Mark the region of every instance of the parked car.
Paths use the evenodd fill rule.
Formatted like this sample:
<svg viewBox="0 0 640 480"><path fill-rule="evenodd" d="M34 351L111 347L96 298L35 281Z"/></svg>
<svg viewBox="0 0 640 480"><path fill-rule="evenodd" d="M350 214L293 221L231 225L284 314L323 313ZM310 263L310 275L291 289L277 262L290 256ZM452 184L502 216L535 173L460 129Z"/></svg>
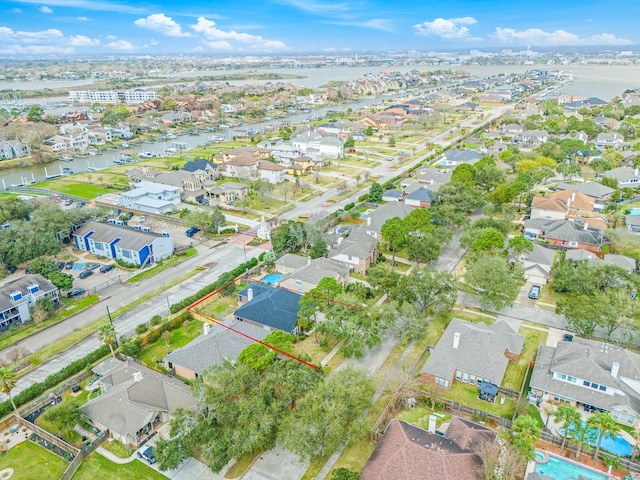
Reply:
<svg viewBox="0 0 640 480"><path fill-rule="evenodd" d="M7 275L10 275L16 272L17 271L17 267L15 266L8 266L7 265L6 270Z"/></svg>
<svg viewBox="0 0 640 480"><path fill-rule="evenodd" d="M73 203L73 200L71 199L67 199L64 203L64 205L69 206Z"/></svg>
<svg viewBox="0 0 640 480"><path fill-rule="evenodd" d="M528 240L533 241L536 239L537 235L536 235L533 233L526 231L524 232L523 233L523 237Z"/></svg>
<svg viewBox="0 0 640 480"><path fill-rule="evenodd" d="M191 226L186 232L186 236L189 237L194 237L192 236L200 230L195 226Z"/></svg>
<svg viewBox="0 0 640 480"><path fill-rule="evenodd" d="M60 262L56 262L56 267L60 270L64 269L66 264L64 261L58 261Z"/></svg>
<svg viewBox="0 0 640 480"><path fill-rule="evenodd" d="M538 299L540 294L541 288L539 285L534 285L530 290L528 297L531 299L537 300Z"/></svg>
<svg viewBox="0 0 640 480"><path fill-rule="evenodd" d="M92 270L85 270L80 273L79 276L80 279L85 279L94 274Z"/></svg>
<svg viewBox="0 0 640 480"><path fill-rule="evenodd" d="M110 271L116 267L112 264L107 264L109 265L104 265L100 268L100 272L102 273L106 273Z"/></svg>
<svg viewBox="0 0 640 480"><path fill-rule="evenodd" d="M68 292L67 295L68 298L75 298L79 296L84 295L86 292L86 290L81 288L76 288L78 289L73 289Z"/></svg>
<svg viewBox="0 0 640 480"><path fill-rule="evenodd" d="M84 270L88 271L92 271L100 267L101 265L98 263L87 263L89 264L85 265Z"/></svg>
<svg viewBox="0 0 640 480"><path fill-rule="evenodd" d="M70 270L74 268L75 262L71 261L67 261L69 262L66 262L65 267L66 270Z"/></svg>
<svg viewBox="0 0 640 480"><path fill-rule="evenodd" d="M147 461L150 465L156 462L156 459L154 450L152 446L143 446L138 450L137 455L140 459L143 459Z"/></svg>

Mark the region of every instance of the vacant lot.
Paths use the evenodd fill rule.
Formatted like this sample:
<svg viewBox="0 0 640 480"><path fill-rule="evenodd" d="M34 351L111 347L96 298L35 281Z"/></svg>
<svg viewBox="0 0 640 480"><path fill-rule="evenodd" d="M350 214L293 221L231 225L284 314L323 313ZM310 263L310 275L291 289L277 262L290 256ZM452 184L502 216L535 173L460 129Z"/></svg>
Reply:
<svg viewBox="0 0 640 480"><path fill-rule="evenodd" d="M10 449L4 457L0 457L0 469L6 468L10 468L14 469L13 480L57 479L61 477L70 463L45 449L29 441L25 441ZM98 478L109 478L107 477L95 477Z"/></svg>

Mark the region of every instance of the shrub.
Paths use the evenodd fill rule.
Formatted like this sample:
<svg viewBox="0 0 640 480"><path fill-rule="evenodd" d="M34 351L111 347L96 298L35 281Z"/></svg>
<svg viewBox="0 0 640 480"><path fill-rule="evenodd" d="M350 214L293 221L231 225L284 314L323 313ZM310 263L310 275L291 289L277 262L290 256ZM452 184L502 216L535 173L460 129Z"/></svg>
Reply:
<svg viewBox="0 0 640 480"><path fill-rule="evenodd" d="M355 203L351 202L344 206L344 210L347 211L353 209L355 205Z"/></svg>
<svg viewBox="0 0 640 480"><path fill-rule="evenodd" d="M148 328L149 328L147 323L140 323L142 324L138 324L135 329L136 334L142 334L148 330Z"/></svg>
<svg viewBox="0 0 640 480"><path fill-rule="evenodd" d="M159 325L162 321L162 317L159 315L154 315L151 319L150 323L154 326L157 325Z"/></svg>
<svg viewBox="0 0 640 480"><path fill-rule="evenodd" d="M124 355L134 357L140 352L142 344L142 340L136 336L135 338L125 339L121 339L121 351Z"/></svg>

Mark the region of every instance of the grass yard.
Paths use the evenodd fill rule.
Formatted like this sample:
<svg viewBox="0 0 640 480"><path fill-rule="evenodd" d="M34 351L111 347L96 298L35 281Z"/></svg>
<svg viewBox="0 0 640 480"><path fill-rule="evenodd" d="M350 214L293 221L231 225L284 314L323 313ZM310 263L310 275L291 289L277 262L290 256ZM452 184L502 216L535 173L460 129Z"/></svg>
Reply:
<svg viewBox="0 0 640 480"><path fill-rule="evenodd" d="M190 248L182 252L172 256L170 258L162 260L156 263L154 267L148 268L128 279L127 283L139 282L156 275L161 272L182 262L195 255L197 252L195 248Z"/></svg>
<svg viewBox="0 0 640 480"><path fill-rule="evenodd" d="M57 479L60 478L70 463L60 457L37 445L29 441L25 441L10 449L4 457L0 457L0 469L7 468L11 468L15 470L11 480Z"/></svg>
<svg viewBox="0 0 640 480"><path fill-rule="evenodd" d="M57 423L54 421L48 421L43 418L43 416L37 417L36 423L38 426L49 432L62 438L67 442L77 447L82 447L83 443L81 439L81 435L74 430L70 429L65 430L61 430Z"/></svg>
<svg viewBox="0 0 640 480"><path fill-rule="evenodd" d="M495 403L490 403L478 398L479 387L456 381L451 384L451 390L442 392L442 396L451 400L506 419L511 419L515 411L516 402L514 398L505 397L505 404L501 406L498 399Z"/></svg>
<svg viewBox="0 0 640 480"><path fill-rule="evenodd" d="M319 343L316 343L316 333L312 332L308 337L301 341L295 343L293 347L295 356L296 355L308 354L311 358L311 363L318 366L320 363L335 346L338 340L330 339L329 344L327 348L322 348ZM320 342L323 338L322 334L318 334L318 342ZM338 352L336 355L342 357Z"/></svg>
<svg viewBox="0 0 640 480"><path fill-rule="evenodd" d="M88 199L93 199L103 194L115 192L113 190L103 186L93 184L75 183L69 183L58 180L53 180L51 181L42 183L37 185L37 187L49 189L55 191Z"/></svg>
<svg viewBox="0 0 640 480"><path fill-rule="evenodd" d="M217 295L215 299L207 302L203 306L202 304L197 307L196 311L206 316L219 320L223 320L226 315L232 313L238 307L237 296L233 295L222 296ZM237 286L235 290L245 288Z"/></svg>
<svg viewBox="0 0 640 480"><path fill-rule="evenodd" d="M450 313L445 312L441 312L433 318L430 323L427 329L425 337L426 345L434 347L437 343L441 337L449 323L452 317Z"/></svg>
<svg viewBox="0 0 640 480"><path fill-rule="evenodd" d="M525 336L524 349L517 363L510 362L507 366L502 382L502 386L516 390L520 390L528 367L536 354L540 345L545 344L548 335L548 331L543 331L536 329L527 327L526 325L521 325L518 333Z"/></svg>
<svg viewBox="0 0 640 480"><path fill-rule="evenodd" d="M166 480L166 477L141 461L137 459L129 463L120 465L114 463L94 452L88 457L84 461L71 480L96 480L100 479L119 480ZM44 476L46 477L30 477L33 478L60 478L58 477Z"/></svg>
<svg viewBox="0 0 640 480"><path fill-rule="evenodd" d="M120 458L127 458L133 454L135 450L127 449L125 445L121 442L117 440L113 439L109 439L102 444L104 448Z"/></svg>
<svg viewBox="0 0 640 480"><path fill-rule="evenodd" d="M396 419L401 420L424 429L427 430L428 428L429 417L434 413L433 411L420 406L417 406L412 409L403 409L396 417ZM436 413L436 426L438 427L451 419L452 415L447 413L434 412Z"/></svg>
<svg viewBox="0 0 640 480"><path fill-rule="evenodd" d="M150 366L156 366L156 360L164 358L170 350L172 351L185 345L200 335L203 331L202 322L195 320L191 320L186 327L182 326L170 332L171 334L168 345L164 339L160 339L154 343L146 347L139 353L138 358L144 363Z"/></svg>

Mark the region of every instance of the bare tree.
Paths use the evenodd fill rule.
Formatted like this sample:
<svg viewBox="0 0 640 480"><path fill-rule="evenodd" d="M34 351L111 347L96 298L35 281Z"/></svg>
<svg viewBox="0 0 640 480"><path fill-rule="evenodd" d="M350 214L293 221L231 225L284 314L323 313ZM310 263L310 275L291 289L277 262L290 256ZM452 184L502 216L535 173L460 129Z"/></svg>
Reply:
<svg viewBox="0 0 640 480"><path fill-rule="evenodd" d="M500 464L500 457L501 449L499 445L492 441L486 440L475 447L474 452L481 459L482 465L477 467L479 472L482 476L483 480L491 480L495 478L496 472Z"/></svg>
<svg viewBox="0 0 640 480"><path fill-rule="evenodd" d="M8 360L12 363L15 363L22 359L27 357L30 353L29 350L21 346L17 346L10 350L7 355Z"/></svg>
<svg viewBox="0 0 640 480"><path fill-rule="evenodd" d="M500 457L500 465L502 469L502 480L515 480L524 474L525 461L524 463L521 456L511 445L504 445Z"/></svg>

